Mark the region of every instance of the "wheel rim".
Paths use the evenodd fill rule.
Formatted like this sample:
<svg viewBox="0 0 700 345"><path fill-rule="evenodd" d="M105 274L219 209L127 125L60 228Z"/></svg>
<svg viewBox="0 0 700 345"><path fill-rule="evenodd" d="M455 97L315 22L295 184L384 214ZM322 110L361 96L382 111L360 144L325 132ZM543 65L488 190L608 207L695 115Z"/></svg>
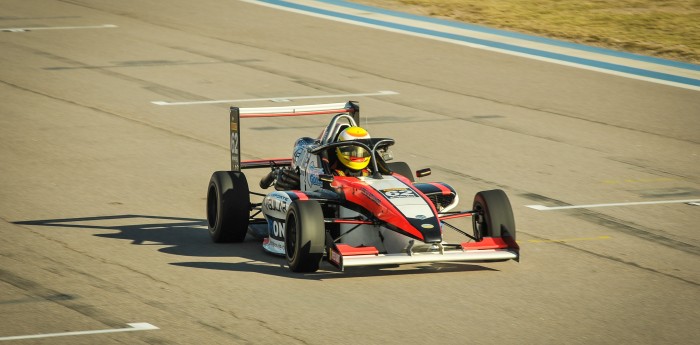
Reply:
<svg viewBox="0 0 700 345"><path fill-rule="evenodd" d="M290 260L294 258L296 254L296 246L297 236L296 221L295 217L290 217L287 221L286 228L285 243L286 255Z"/></svg>
<svg viewBox="0 0 700 345"><path fill-rule="evenodd" d="M207 217L209 228L211 229L215 228L217 220L218 210L218 204L216 196L216 189L213 185L209 190L207 198Z"/></svg>
<svg viewBox="0 0 700 345"><path fill-rule="evenodd" d="M476 217L472 217L473 224L473 228L475 232L475 237L479 240L483 238L484 233L487 228L486 218L483 206L480 204L476 204L474 207Z"/></svg>

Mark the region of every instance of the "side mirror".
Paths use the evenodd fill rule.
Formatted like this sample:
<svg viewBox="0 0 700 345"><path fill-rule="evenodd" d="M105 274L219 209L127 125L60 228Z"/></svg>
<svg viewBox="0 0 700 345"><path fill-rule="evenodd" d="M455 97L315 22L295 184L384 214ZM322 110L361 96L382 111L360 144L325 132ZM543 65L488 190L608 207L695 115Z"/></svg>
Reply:
<svg viewBox="0 0 700 345"><path fill-rule="evenodd" d="M386 162L390 161L394 159L392 151L388 150L389 149L385 149L383 150L378 150L384 161Z"/></svg>
<svg viewBox="0 0 700 345"><path fill-rule="evenodd" d="M327 174L320 174L319 177L320 180L324 182L331 183L335 180L334 179L333 175Z"/></svg>
<svg viewBox="0 0 700 345"><path fill-rule="evenodd" d="M431 169L429 168L423 168L425 169L420 169L416 171L416 177L419 178L431 175Z"/></svg>

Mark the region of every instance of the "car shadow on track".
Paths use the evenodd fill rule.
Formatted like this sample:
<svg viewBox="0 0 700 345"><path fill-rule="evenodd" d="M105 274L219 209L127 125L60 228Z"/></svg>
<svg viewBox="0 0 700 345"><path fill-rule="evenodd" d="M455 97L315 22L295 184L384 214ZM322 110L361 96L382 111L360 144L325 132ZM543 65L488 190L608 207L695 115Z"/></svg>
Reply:
<svg viewBox="0 0 700 345"><path fill-rule="evenodd" d="M312 273L296 273L289 271L283 259L274 257L271 261L279 262L278 266L267 263L256 262L236 263L210 262L191 262L173 263L173 265L206 269L261 273L298 279L311 280L322 280L339 279L361 277L384 277L400 275L430 274L443 273L487 271L496 271L498 270L473 264L447 262L417 265L403 265L355 267L346 270L342 272L326 262L322 262L319 271Z"/></svg>
<svg viewBox="0 0 700 345"><path fill-rule="evenodd" d="M192 218L139 215L127 214L106 216L22 221L12 223L19 225L72 228L109 231L105 233L94 234L99 237L128 240L135 245L147 245L168 246L157 250L167 254L194 257L215 257L238 258L237 262L206 262L198 261L170 263L175 266L203 269L222 270L257 273L301 279L320 280L358 277L404 275L412 274L487 271L498 271L494 269L476 264L456 263L444 263L358 267L349 268L343 273L324 261L318 272L305 274L293 273L288 269L284 258L266 253L262 250L260 240L248 236L244 242L223 244L213 243L208 234L206 220Z"/></svg>
<svg viewBox="0 0 700 345"><path fill-rule="evenodd" d="M177 217L125 214L117 215L75 218L53 219L22 221L15 222L13 224L50 227L74 228L98 231L94 236L116 239L127 240L136 245L146 245L167 246L157 250L169 254L196 257L225 257L238 256L238 249L234 248L237 244L217 244L212 242L208 233L206 220L202 219ZM266 256L261 252L261 256Z"/></svg>

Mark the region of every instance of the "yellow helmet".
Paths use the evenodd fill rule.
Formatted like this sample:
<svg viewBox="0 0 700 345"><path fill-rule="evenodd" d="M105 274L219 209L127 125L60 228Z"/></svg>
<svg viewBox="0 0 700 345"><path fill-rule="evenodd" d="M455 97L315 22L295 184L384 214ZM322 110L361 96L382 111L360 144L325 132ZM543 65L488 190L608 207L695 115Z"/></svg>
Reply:
<svg viewBox="0 0 700 345"><path fill-rule="evenodd" d="M347 146L343 147L339 147L335 150L340 163L353 170L361 170L367 167L370 161L371 153L364 148L359 146ZM339 134L338 141L346 141L360 139L369 139L370 136L366 130L360 127L348 127Z"/></svg>

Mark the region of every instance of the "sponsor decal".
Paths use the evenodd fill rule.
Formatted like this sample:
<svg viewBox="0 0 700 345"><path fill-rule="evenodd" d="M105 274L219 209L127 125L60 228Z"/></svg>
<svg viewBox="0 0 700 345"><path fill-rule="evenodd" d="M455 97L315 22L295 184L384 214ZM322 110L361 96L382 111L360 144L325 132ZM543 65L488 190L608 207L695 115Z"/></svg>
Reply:
<svg viewBox="0 0 700 345"><path fill-rule="evenodd" d="M425 223L421 225L421 227L426 229L430 229L434 228L434 225L427 223Z"/></svg>
<svg viewBox="0 0 700 345"><path fill-rule="evenodd" d="M236 171L240 170L239 153L239 137L238 132L231 132L231 154L232 170Z"/></svg>
<svg viewBox="0 0 700 345"><path fill-rule="evenodd" d="M265 238L263 242L263 248L267 251L274 254L281 255L285 254L285 222L279 219L270 217L268 220L268 229L269 237Z"/></svg>
<svg viewBox="0 0 700 345"><path fill-rule="evenodd" d="M301 156L303 152L304 147L298 146L295 150L293 156L295 161L299 161L298 160Z"/></svg>
<svg viewBox="0 0 700 345"><path fill-rule="evenodd" d="M379 205L381 205L381 201L378 198L367 191L363 189L360 190L362 194L375 203Z"/></svg>
<svg viewBox="0 0 700 345"><path fill-rule="evenodd" d="M338 252L331 250L331 255L330 259L331 261L337 263L335 264L340 264L340 255Z"/></svg>
<svg viewBox="0 0 700 345"><path fill-rule="evenodd" d="M278 211L283 213L287 213L288 205L286 201L271 197L269 197L265 199L265 207L269 210L274 211Z"/></svg>
<svg viewBox="0 0 700 345"><path fill-rule="evenodd" d="M238 132L232 132L231 135L231 146L232 154L238 154L239 149L238 145L239 137Z"/></svg>
<svg viewBox="0 0 700 345"><path fill-rule="evenodd" d="M285 246L284 241L281 241L271 238L267 239L263 242L263 248L269 252L276 254L283 255L285 252Z"/></svg>
<svg viewBox="0 0 700 345"><path fill-rule="evenodd" d="M389 188L391 189L386 189L380 190L381 193L385 195L388 199L401 198L414 198L419 196L411 189L407 188Z"/></svg>
<svg viewBox="0 0 700 345"><path fill-rule="evenodd" d="M323 186L323 182L320 180L319 175L323 173L322 169L317 167L313 162L310 162L307 172L307 180L309 185L322 186Z"/></svg>
<svg viewBox="0 0 700 345"><path fill-rule="evenodd" d="M271 231L270 232L271 236L275 239L280 239L278 240L284 241L285 231L285 223L281 221L274 219L270 221L270 227Z"/></svg>
<svg viewBox="0 0 700 345"><path fill-rule="evenodd" d="M239 128L238 124L239 120L239 112L238 108L232 108L230 114L230 136L231 166L231 170L236 171L240 171L240 151L239 153L240 143Z"/></svg>
<svg viewBox="0 0 700 345"><path fill-rule="evenodd" d="M320 173L318 172L312 172L309 176L309 182L311 185L322 186L323 184L319 177Z"/></svg>

